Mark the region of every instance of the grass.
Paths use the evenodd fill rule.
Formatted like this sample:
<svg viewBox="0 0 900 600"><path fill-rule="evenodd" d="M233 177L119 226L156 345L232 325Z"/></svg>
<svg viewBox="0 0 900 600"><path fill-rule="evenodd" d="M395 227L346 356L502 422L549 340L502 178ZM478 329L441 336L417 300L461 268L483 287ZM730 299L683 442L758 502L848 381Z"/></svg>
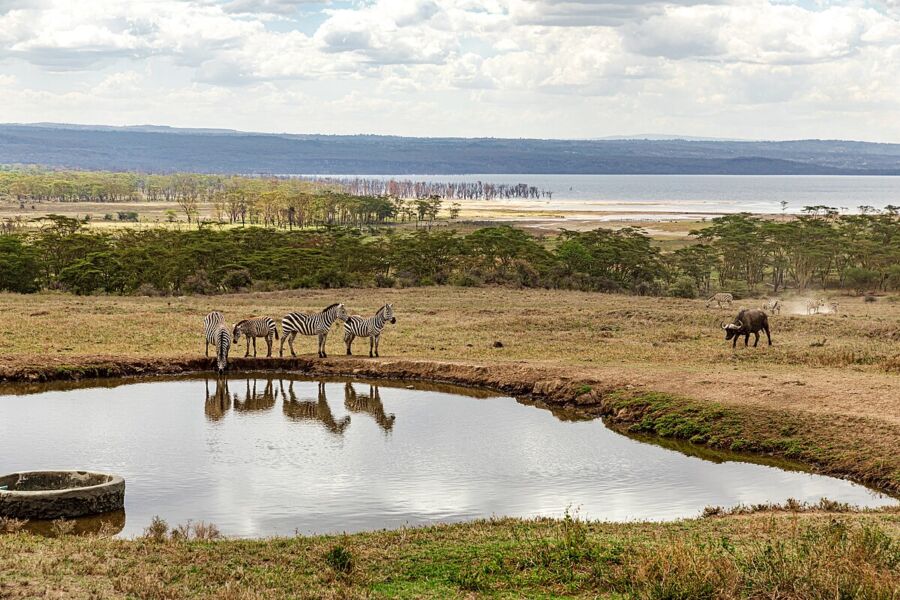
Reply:
<svg viewBox="0 0 900 600"><path fill-rule="evenodd" d="M570 516L562 520L501 520L340 536L303 537L253 541L182 538L123 540L100 537L63 536L51 540L18 533L0 537L0 595L6 598L47 597L86 598L209 598L356 597L437 598L483 596L510 597L701 598L894 598L900 582L900 512L838 513L774 511L660 524L586 523Z"/></svg>
<svg viewBox="0 0 900 600"><path fill-rule="evenodd" d="M15 317L0 321L0 377L20 379L39 368L71 375L88 374L94 364L127 359L161 363L202 354L201 317L215 307L231 322L246 316L322 308L334 301L345 301L351 313L370 314L383 302L393 301L399 322L383 335L379 365L406 358L489 366L513 379L525 368L539 368L568 383L573 400L598 398L611 426L664 440L683 440L705 451L734 450L788 457L888 489L900 490L900 387L897 380L900 369L900 303L841 297L841 315L784 315L772 317L774 346L732 350L717 326L738 311L706 309L701 301L534 290L432 288L420 289L307 291L182 298L85 297L47 293L28 296L0 294L0 312ZM506 519L457 525L340 536L262 540L219 540L214 524L156 525L156 533L136 541L66 535L64 522L55 529L56 540L19 533L0 536L0 597L243 597L501 597L776 598L897 597L900 514L897 510L859 513L828 505L813 511L709 511L724 516L663 524L582 523L576 519L524 521ZM343 348L338 334L328 340L329 364L340 364ZM316 342L303 338L297 348L310 358ZM753 307L762 301L744 300L736 303ZM827 345L810 346L827 336Z"/></svg>

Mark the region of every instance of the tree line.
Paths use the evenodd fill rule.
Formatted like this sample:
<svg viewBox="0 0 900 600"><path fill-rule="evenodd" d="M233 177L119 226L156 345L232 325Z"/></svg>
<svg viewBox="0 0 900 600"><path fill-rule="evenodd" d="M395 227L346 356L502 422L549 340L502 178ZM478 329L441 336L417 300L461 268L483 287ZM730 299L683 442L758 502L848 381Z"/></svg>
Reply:
<svg viewBox="0 0 900 600"><path fill-rule="evenodd" d="M412 199L397 196L349 193L336 184L301 180L296 178L226 176L182 173L160 175L150 174L83 171L50 171L39 169L0 169L0 197L14 200L24 209L45 202L88 202L99 203L154 202L170 203L180 210L171 212L167 220L174 221L181 214L188 223L214 222L288 229L327 225L360 226L402 222L433 222L441 211L442 198L434 194ZM458 206L450 206L448 216L454 218L458 213ZM212 216L201 216L201 208L205 205Z"/></svg>
<svg viewBox="0 0 900 600"><path fill-rule="evenodd" d="M632 228L565 233L540 238L510 226L480 228L464 236L452 229L376 230L366 233L354 227L327 226L293 231L266 229L261 227L98 231L68 217L49 216L38 230L0 233L0 289L17 292L59 289L81 294L172 294L308 288L434 285L443 284L463 286L498 285L693 297L716 289L740 295L815 285L860 291L900 289L900 228L897 210L843 217L820 209L783 222L737 214L715 219L708 228L695 232L697 243L664 254L643 231Z"/></svg>

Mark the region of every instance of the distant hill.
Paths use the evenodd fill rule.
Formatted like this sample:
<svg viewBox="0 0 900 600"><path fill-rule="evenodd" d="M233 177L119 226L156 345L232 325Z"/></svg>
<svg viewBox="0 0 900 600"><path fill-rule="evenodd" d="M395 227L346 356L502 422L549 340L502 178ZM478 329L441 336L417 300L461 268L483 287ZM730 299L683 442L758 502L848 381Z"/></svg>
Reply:
<svg viewBox="0 0 900 600"><path fill-rule="evenodd" d="M45 124L23 125L0 125L0 164L33 164L63 168L160 172L187 171L216 173L389 174L659 174L900 175L900 144L820 140L774 142L683 139L562 140L477 138L416 138L364 135L342 136L250 133L213 129L181 129L155 126L115 127Z"/></svg>

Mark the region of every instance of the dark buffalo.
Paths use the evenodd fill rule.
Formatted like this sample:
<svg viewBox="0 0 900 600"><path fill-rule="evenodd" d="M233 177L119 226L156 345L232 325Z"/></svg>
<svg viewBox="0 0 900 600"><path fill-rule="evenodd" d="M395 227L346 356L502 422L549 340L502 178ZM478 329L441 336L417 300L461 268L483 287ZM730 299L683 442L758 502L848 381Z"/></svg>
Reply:
<svg viewBox="0 0 900 600"><path fill-rule="evenodd" d="M772 343L768 321L768 317L766 313L760 310L754 309L743 309L738 314L733 323L721 325L726 334L726 340L733 340L733 348L735 348L739 337L744 336L745 340L745 346L748 346L750 334L755 334L755 340L754 347L757 347L760 337L760 330L765 331L770 347Z"/></svg>

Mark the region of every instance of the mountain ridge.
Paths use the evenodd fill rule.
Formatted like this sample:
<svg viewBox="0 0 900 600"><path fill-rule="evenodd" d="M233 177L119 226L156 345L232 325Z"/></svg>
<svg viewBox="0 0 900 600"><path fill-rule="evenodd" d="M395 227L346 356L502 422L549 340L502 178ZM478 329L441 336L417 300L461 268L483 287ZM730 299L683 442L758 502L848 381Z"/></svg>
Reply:
<svg viewBox="0 0 900 600"><path fill-rule="evenodd" d="M738 141L710 139L573 139L420 137L246 132L228 129L189 129L155 125L115 126L45 123L37 124L0 124L0 164L30 164L60 168L158 172L191 171L215 173L270 174L498 174L661 174L820 175L900 175L900 144L839 140Z"/></svg>

